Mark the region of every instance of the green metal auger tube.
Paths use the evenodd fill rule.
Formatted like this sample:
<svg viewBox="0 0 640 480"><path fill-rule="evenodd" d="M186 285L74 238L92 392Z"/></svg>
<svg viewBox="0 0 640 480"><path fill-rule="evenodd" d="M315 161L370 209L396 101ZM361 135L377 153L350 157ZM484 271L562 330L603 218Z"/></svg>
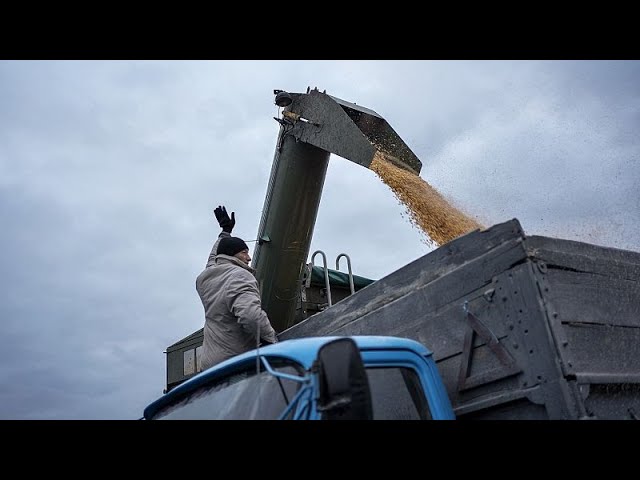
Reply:
<svg viewBox="0 0 640 480"><path fill-rule="evenodd" d="M301 273L308 256L331 152L368 168L375 154L380 151L389 159L398 165L419 175L422 164L384 119L372 110L341 100L314 89L307 89L307 93L290 93L274 89L276 105L283 107L282 117L275 119L281 124L265 199L252 262L261 289L262 305L277 333L293 326Z"/></svg>

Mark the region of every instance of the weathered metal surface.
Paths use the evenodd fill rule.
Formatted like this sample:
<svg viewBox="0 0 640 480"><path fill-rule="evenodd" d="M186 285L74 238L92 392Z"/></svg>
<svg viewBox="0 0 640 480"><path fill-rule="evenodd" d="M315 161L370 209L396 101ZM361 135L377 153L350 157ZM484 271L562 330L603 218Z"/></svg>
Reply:
<svg viewBox="0 0 640 480"><path fill-rule="evenodd" d="M555 342L547 322L547 314L544 302L540 295L534 272L535 268L533 262L527 261L500 274L496 296L510 307L503 320L514 333L513 343L509 346L523 372L521 379L521 388L538 387L528 398L533 403L544 405L549 419L563 419L578 418L580 414L580 406L572 393L571 386L564 377L561 360L557 354Z"/></svg>
<svg viewBox="0 0 640 480"><path fill-rule="evenodd" d="M567 346L559 350L569 368L568 373L574 374L580 372L618 375L622 374L635 375L640 375L640 328L631 328L591 324L570 323L563 324L568 342Z"/></svg>
<svg viewBox="0 0 640 480"><path fill-rule="evenodd" d="M290 94L293 99L293 103L285 108L283 116L292 126L287 132L298 140L339 156L368 168L376 152L382 151L392 158L400 166L419 174L423 164L382 116L372 110L340 99L314 89L305 94L297 93Z"/></svg>
<svg viewBox="0 0 640 480"><path fill-rule="evenodd" d="M596 275L586 272L581 273L553 268L549 268L545 276L547 281L548 291L543 292L548 306L562 322L574 322L588 324L613 325L640 328L640 281L622 280L603 275Z"/></svg>
<svg viewBox="0 0 640 480"><path fill-rule="evenodd" d="M526 240L526 247L536 264L544 266L534 270L547 315L548 324L555 342L557 355L565 377L571 386L581 415L587 418L616 419L631 419L640 408L640 253L596 246L578 242L540 237L531 237Z"/></svg>
<svg viewBox="0 0 640 480"><path fill-rule="evenodd" d="M612 279L625 279L636 282L640 281L640 253L636 252L599 246L575 241L537 236L527 237L526 245L531 257L543 262L549 266L582 272L588 272L605 276Z"/></svg>

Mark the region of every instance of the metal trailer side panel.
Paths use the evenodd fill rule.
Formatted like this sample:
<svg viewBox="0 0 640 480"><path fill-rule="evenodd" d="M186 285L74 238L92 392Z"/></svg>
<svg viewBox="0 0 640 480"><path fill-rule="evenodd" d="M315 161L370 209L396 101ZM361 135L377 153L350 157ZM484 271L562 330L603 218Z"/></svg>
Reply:
<svg viewBox="0 0 640 480"><path fill-rule="evenodd" d="M536 265L535 273L565 376L579 394L585 417L604 419L638 419L640 415L640 253L542 237L532 237L526 241L527 249Z"/></svg>

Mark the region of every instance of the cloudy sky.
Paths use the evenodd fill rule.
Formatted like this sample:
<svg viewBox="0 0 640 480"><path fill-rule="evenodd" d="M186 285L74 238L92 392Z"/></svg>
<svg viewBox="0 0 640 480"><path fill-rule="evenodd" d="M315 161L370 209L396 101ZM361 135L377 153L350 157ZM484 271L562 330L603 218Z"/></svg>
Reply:
<svg viewBox="0 0 640 480"><path fill-rule="evenodd" d="M456 206L486 226L518 217L527 234L539 234L640 251L640 61L257 61L0 61L0 340L0 419L135 419L165 388L165 348L203 326L203 310L194 285L219 230L211 210L220 203L236 213L235 235L252 240L257 233L279 127L273 89L304 92L308 86L372 109L385 118L423 163L421 176ZM331 260L343 251L351 255L354 273L376 280L434 249L410 223L402 205L372 171L332 155L310 251L323 250Z"/></svg>

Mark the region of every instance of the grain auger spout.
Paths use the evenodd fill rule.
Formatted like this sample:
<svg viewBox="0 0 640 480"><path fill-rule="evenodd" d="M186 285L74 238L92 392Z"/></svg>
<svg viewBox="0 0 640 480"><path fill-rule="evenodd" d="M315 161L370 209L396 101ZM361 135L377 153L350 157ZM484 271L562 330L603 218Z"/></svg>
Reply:
<svg viewBox="0 0 640 480"><path fill-rule="evenodd" d="M372 110L337 98L313 88L305 93L290 93L280 90L274 90L276 105L283 107L282 116L276 119L280 124L280 128L253 258L253 264L261 287L262 307L267 313L275 330L279 332L293 325L296 304L299 300L297 286L308 255L329 160L331 153L369 168L376 155L381 155L389 161L418 175L423 164L384 119Z"/></svg>
<svg viewBox="0 0 640 480"><path fill-rule="evenodd" d="M372 110L340 99L314 89L304 94L289 93L276 90L276 100L286 104L290 98L291 103L285 106L281 122L287 132L299 141L304 142L368 168L376 153L382 154L393 163L418 175L421 171L422 163L386 121L385 119Z"/></svg>

